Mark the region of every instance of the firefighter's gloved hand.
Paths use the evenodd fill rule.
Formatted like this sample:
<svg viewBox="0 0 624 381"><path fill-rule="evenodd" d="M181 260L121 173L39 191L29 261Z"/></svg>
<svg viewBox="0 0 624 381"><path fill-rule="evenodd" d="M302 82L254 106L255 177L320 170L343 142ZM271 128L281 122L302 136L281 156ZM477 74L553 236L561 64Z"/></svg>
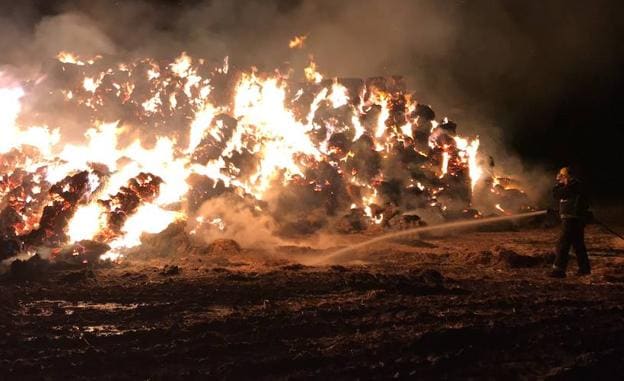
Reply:
<svg viewBox="0 0 624 381"><path fill-rule="evenodd" d="M546 210L545 221L545 225L551 227L556 225L560 223L560 218L558 210L550 208Z"/></svg>

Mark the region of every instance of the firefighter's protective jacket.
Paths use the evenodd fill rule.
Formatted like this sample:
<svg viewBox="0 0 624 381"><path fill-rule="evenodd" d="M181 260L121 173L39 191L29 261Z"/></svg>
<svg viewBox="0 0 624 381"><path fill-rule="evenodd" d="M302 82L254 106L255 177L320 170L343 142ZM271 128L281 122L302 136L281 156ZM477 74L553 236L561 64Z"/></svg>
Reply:
<svg viewBox="0 0 624 381"><path fill-rule="evenodd" d="M573 218L578 219L585 219L588 214L589 204L581 183L575 179L571 179L566 186L565 184L559 183L553 188L553 195L559 207L559 214L562 219L569 219Z"/></svg>

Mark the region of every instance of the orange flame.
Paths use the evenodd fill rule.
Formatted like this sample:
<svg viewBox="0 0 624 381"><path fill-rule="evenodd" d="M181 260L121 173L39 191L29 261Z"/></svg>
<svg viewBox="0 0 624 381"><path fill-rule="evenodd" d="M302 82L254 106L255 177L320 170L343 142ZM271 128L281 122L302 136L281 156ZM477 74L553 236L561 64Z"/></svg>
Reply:
<svg viewBox="0 0 624 381"><path fill-rule="evenodd" d="M305 40L307 39L307 35L303 35L299 36L296 36L292 39L289 42L289 48L293 49L295 48L299 49L303 48Z"/></svg>

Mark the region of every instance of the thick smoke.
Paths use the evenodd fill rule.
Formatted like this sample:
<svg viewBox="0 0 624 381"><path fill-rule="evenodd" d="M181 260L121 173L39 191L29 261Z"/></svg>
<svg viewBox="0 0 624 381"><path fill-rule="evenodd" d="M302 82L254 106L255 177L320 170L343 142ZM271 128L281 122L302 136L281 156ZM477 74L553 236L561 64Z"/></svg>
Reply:
<svg viewBox="0 0 624 381"><path fill-rule="evenodd" d="M69 46L71 51L82 56L86 56L90 57L100 54L110 55L115 53L115 47L113 42L98 27L90 18L80 13L68 13L53 17L45 18L36 26L33 42L34 47L39 54L43 54L43 57L54 57L61 51L68 50Z"/></svg>
<svg viewBox="0 0 624 381"><path fill-rule="evenodd" d="M4 5L1 40L5 60L14 63L48 54L50 48L63 44L66 49L110 49L111 41L117 50L128 53L174 54L183 49L198 55L231 55L253 64L273 64L292 58L280 48L295 34L308 34L307 45L330 75L363 76L397 74L411 74L428 85L440 84L447 90L453 89L442 84L467 77L477 86L502 76L524 78L538 65L567 70L570 74L590 64L599 65L608 62L608 56L598 61L591 60L592 53L605 50L596 46L594 37L601 37L601 45L612 45L617 36L608 39L604 32L613 28L611 2L604 0L587 10L581 5L551 1L539 4L510 2L466 1L347 0L338 2L329 0L237 0L190 1L180 2L133 0L112 3L105 0L48 1L45 8L26 2ZM562 90L557 78L548 78L544 71L535 71L531 81L545 81L551 93ZM540 55L557 42L562 43L542 62ZM475 99L470 106L479 105L481 99ZM452 98L439 93L441 99ZM429 99L437 95L428 93Z"/></svg>
<svg viewBox="0 0 624 381"><path fill-rule="evenodd" d="M194 55L217 59L229 54L236 62L273 68L286 61L296 61L301 55L282 48L294 34L307 35L306 50L314 54L322 69L330 75L362 77L399 74L410 77L421 98L444 110L457 120L466 121L454 115L476 115L491 108L492 92L499 88L495 82L528 81L534 92L528 95L546 99L562 92L570 75L609 63L609 52L617 37L607 33L613 26L611 2L603 0L586 11L582 5L551 1L543 4L483 1L418 1L396 0L387 1L277 0L223 0L178 2L137 0L110 3L105 0L68 0L48 2L45 8L17 1L2 12L0 45L3 49L3 61L19 66L49 58L59 48L85 53L90 52L171 56L185 50ZM510 93L523 92L525 87L505 89ZM552 75L555 69L569 76ZM601 60L591 60L599 52ZM523 108L521 103L508 107ZM465 99L481 92L482 96ZM596 44L594 37L600 37L600 44Z"/></svg>
<svg viewBox="0 0 624 381"><path fill-rule="evenodd" d="M447 56L456 39L457 11L435 2L389 1L268 1L248 0L238 1L216 0L186 2L182 5L151 1L128 1L112 4L108 1L66 1L51 5L48 14L37 20L33 10L26 6L13 6L13 17L3 23L4 35L19 38L15 40L3 39L3 44L10 52L4 59L16 65L41 61L54 56L58 50L69 50L84 54L117 52L121 54L160 56L173 56L184 50L193 55L211 58L221 58L228 55L241 65L253 65L273 68L285 62L306 59L305 55L291 53L283 46L295 35L307 35L306 50L313 53L329 75L365 77L375 75L408 74L414 70L414 56L428 61L437 60Z"/></svg>
<svg viewBox="0 0 624 381"><path fill-rule="evenodd" d="M29 2L17 2L3 6L0 45L3 49L2 61L18 65L48 58L58 48L83 52L165 55L170 56L186 50L195 55L215 58L229 55L244 64L265 65L271 68L284 61L297 59L282 47L294 34L307 35L306 48L315 54L322 68L330 75L367 77L374 75L402 74L412 77L423 95L441 108L454 112L453 105L463 109L488 108L482 103L492 99L491 93L467 101L458 97L457 82L473 85L472 94L477 90L493 91L496 79L529 79L532 86L541 84L533 96L548 97L564 90L561 75L554 77L546 70L535 70L538 65L571 74L609 63L608 47L614 44L618 36L605 33L614 28L612 2L601 0L589 9L580 4L552 1L543 3L474 1L347 0L338 2L330 0L224 0L175 2L155 1L59 0L36 6ZM591 59L598 51L604 56L599 60ZM600 44L595 44L595 37L600 37ZM510 87L509 92L523 91Z"/></svg>
<svg viewBox="0 0 624 381"><path fill-rule="evenodd" d="M253 205L233 194L228 193L204 203L193 218L189 219L187 226L199 237L209 243L217 239L226 238L233 239L245 247L259 247L274 246L283 242L280 238L276 237L273 233L276 229L275 222L271 217L254 209Z"/></svg>

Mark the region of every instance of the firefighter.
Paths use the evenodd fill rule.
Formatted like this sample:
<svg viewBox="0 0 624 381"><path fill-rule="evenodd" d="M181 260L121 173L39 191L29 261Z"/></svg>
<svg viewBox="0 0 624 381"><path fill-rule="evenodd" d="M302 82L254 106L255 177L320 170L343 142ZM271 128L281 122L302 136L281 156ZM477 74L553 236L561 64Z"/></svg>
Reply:
<svg viewBox="0 0 624 381"><path fill-rule="evenodd" d="M557 278L562 278L566 276L566 270L570 248L574 248L578 265L577 275L582 276L589 275L591 271L587 252L584 240L584 228L588 218L590 216L588 199L583 189L580 181L573 176L569 168L565 167L559 171L556 179L557 183L553 190L553 196L559 207L559 214L562 223L562 227L557 247L556 258L549 276Z"/></svg>

